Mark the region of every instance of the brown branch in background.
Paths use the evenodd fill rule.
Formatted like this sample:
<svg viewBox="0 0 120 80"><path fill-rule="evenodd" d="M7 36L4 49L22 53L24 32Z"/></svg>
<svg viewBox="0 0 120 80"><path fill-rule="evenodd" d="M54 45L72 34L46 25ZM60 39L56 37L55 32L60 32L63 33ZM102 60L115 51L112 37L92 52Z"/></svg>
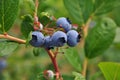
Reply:
<svg viewBox="0 0 120 80"><path fill-rule="evenodd" d="M88 33L89 25L92 19L92 17L90 17L85 25L83 25L83 29L84 37L84 43L82 44L85 44L85 38L87 37ZM88 60L89 59L85 58L83 63L83 67L82 74L85 78L86 77L86 73L88 64Z"/></svg>
<svg viewBox="0 0 120 80"><path fill-rule="evenodd" d="M88 33L89 25L91 21L92 17L90 17L85 25L83 25L84 38L86 38L86 37Z"/></svg>
<svg viewBox="0 0 120 80"><path fill-rule="evenodd" d="M26 43L26 41L15 37L11 36L7 34L0 34L0 38L5 39L6 39L17 42L17 43L24 44Z"/></svg>
<svg viewBox="0 0 120 80"><path fill-rule="evenodd" d="M85 78L86 76L87 67L88 63L88 59L86 58L85 58L83 64L83 69L82 74Z"/></svg>

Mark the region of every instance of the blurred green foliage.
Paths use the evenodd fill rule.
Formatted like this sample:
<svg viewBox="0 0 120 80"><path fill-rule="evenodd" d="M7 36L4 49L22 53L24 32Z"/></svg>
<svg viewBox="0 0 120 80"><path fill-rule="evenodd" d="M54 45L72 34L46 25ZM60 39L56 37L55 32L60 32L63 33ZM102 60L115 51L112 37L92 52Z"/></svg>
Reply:
<svg viewBox="0 0 120 80"><path fill-rule="evenodd" d="M0 80L45 80L42 74L44 70L49 69L53 70L53 66L47 54L44 50L39 50L37 51L41 54L36 54L40 56L34 56L33 52L33 48L29 47L29 45L26 49L25 45L20 45L11 55L5 56L6 58L7 64L7 68L3 70L0 74ZM113 43L110 47L104 54L89 61L88 68L88 70L87 71L89 76L87 76L87 79L96 80L105 80L100 72L100 71L97 66L99 62L104 61L120 62L120 28L118 27L116 33L117 33ZM70 15L73 13L68 12L64 5L62 0L40 0L40 4L38 13L39 17L41 12L46 12L46 11L52 15L54 15L56 18L61 17L63 16L68 17L72 20L73 23L77 23L73 17L73 16ZM19 32L20 28L19 27L22 20L21 17L22 16L26 14L32 14L33 16L34 11L34 7L33 0L20 0L20 4L19 15L15 23L13 28L9 31L9 33L19 37L22 37L23 39L23 36L21 36L21 32ZM72 67L68 60L64 57L70 55L70 53L66 53L68 54L60 54L59 55L57 59L60 67L61 72L63 75L64 80L72 80L74 79L74 75L73 77L72 72L77 70L77 71L79 70L73 67L77 65L77 64ZM119 8L117 8L111 13L106 15L111 17L117 22L118 26L119 26L120 26L119 22L120 22L119 14L120 10ZM83 53L84 53L84 51L79 49L80 47L81 46L76 46L79 48L75 48L78 50L72 50L73 52L74 53L81 54L79 55L81 56L77 56L78 58L80 57L80 59L81 60L77 59L72 62L76 62L80 61L83 65L83 58L85 57ZM88 14L87 16L83 16L85 17L85 21L87 20ZM7 52L11 51L8 48ZM78 53L75 51L79 50L79 52ZM76 57L75 55L71 57ZM13 33L10 32L12 31ZM73 4L72 2L71 4ZM16 27L17 25L17 29ZM79 66L81 66L80 64ZM99 73L96 73L97 72Z"/></svg>

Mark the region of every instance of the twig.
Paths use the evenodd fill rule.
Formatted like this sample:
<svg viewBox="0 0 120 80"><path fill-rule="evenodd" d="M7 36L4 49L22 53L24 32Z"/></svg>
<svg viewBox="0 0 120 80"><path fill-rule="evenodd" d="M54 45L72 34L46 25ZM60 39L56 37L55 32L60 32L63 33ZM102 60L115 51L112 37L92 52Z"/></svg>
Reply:
<svg viewBox="0 0 120 80"><path fill-rule="evenodd" d="M58 54L59 48L56 48L56 51L53 53L55 54L54 58L56 58L57 54Z"/></svg>
<svg viewBox="0 0 120 80"><path fill-rule="evenodd" d="M89 59L85 58L83 64L83 68L82 75L86 77L86 73L88 62L88 60Z"/></svg>
<svg viewBox="0 0 120 80"><path fill-rule="evenodd" d="M58 64L57 66L56 58L53 58L55 57L51 55L53 54L51 50L46 49L46 50L48 53L48 54L50 57L54 66L56 74L57 73L59 73Z"/></svg>
<svg viewBox="0 0 120 80"><path fill-rule="evenodd" d="M88 33L89 24L90 24L92 17L90 17L85 25L83 25L84 37L85 39Z"/></svg>
<svg viewBox="0 0 120 80"><path fill-rule="evenodd" d="M87 37L88 33L89 25L92 19L92 17L90 17L87 22L83 27L84 39L84 45L85 43L85 38ZM88 63L88 59L85 57L83 64L83 68L82 73L83 76L86 77L86 72Z"/></svg>
<svg viewBox="0 0 120 80"><path fill-rule="evenodd" d="M58 79L62 80L62 78L59 71L58 65L56 59L57 58L51 55L53 54L51 50L46 49L47 52L51 59L52 63L53 63L56 75L56 80L60 80Z"/></svg>
<svg viewBox="0 0 120 80"><path fill-rule="evenodd" d="M27 41L14 37L7 34L3 35L5 34L0 34L0 38L6 39L17 42L21 44L25 44L26 42Z"/></svg>
<svg viewBox="0 0 120 80"><path fill-rule="evenodd" d="M35 30L39 30L40 24L41 24L38 20L37 11L38 13L38 7L39 1L37 0L35 0L35 6L34 19L34 27L33 25L34 29Z"/></svg>
<svg viewBox="0 0 120 80"><path fill-rule="evenodd" d="M38 7L39 1L37 0L35 2L35 10L34 17L38 16L37 15Z"/></svg>

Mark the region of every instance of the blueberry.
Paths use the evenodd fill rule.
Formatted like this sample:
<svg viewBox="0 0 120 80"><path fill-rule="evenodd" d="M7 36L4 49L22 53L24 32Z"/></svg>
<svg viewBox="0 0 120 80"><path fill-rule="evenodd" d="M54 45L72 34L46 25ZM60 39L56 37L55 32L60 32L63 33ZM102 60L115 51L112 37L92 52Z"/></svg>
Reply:
<svg viewBox="0 0 120 80"><path fill-rule="evenodd" d="M46 36L45 39L44 47L48 49L53 49L54 48L53 43L50 36Z"/></svg>
<svg viewBox="0 0 120 80"><path fill-rule="evenodd" d="M64 32L60 31L55 32L51 37L53 47L54 46L58 47L62 47L67 41L67 36Z"/></svg>
<svg viewBox="0 0 120 80"><path fill-rule="evenodd" d="M41 32L37 31L33 31L35 32L32 32L32 40L29 41L30 44L35 47L39 47L43 46L44 42L44 36Z"/></svg>
<svg viewBox="0 0 120 80"><path fill-rule="evenodd" d="M67 31L71 30L72 27L71 22L69 19L70 18L60 17L62 18L58 18L56 24L58 25L56 26L62 28L66 31L64 32L69 32Z"/></svg>
<svg viewBox="0 0 120 80"><path fill-rule="evenodd" d="M76 46L79 41L80 41L81 36L82 35L78 34L78 32L74 30L71 30L67 32L67 44L71 47L72 47Z"/></svg>
<svg viewBox="0 0 120 80"><path fill-rule="evenodd" d="M0 59L0 72L5 68L6 68L7 65L6 60L2 59Z"/></svg>

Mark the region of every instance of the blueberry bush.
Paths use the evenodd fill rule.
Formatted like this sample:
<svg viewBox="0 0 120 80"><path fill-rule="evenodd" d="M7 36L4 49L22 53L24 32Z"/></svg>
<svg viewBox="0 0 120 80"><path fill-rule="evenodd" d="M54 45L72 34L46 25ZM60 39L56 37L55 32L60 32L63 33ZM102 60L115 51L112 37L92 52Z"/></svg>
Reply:
<svg viewBox="0 0 120 80"><path fill-rule="evenodd" d="M120 0L73 0L75 1L69 0L12 0L0 0L0 80L120 80L120 40L120 35L119 37L120 31L119 25L120 19L119 15L120 9L119 11L120 5Z"/></svg>

